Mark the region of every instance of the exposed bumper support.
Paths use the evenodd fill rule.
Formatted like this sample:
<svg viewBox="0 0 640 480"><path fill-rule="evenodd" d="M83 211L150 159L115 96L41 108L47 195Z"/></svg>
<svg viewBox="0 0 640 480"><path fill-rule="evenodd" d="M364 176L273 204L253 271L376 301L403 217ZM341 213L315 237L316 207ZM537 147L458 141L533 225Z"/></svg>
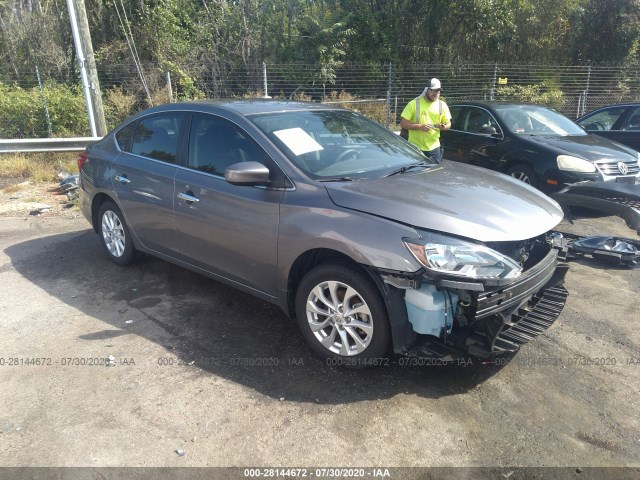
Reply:
<svg viewBox="0 0 640 480"><path fill-rule="evenodd" d="M545 289L531 299L529 310L521 310L517 313L512 315L512 324L505 325L493 342L492 353L515 352L523 345L546 331L555 321L559 316L566 302L569 292L562 286Z"/></svg>
<svg viewBox="0 0 640 480"><path fill-rule="evenodd" d="M507 310L512 306L518 305L544 287L553 276L556 269L558 252L552 249L540 263L525 273L515 282L505 287L476 294L474 319L482 319L499 312Z"/></svg>

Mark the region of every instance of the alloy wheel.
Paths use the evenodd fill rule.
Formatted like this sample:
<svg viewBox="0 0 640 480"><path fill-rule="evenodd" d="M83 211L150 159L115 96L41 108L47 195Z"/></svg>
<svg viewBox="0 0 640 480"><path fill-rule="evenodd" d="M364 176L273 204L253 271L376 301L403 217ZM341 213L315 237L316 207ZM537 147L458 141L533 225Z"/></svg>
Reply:
<svg viewBox="0 0 640 480"><path fill-rule="evenodd" d="M110 210L104 212L102 219L102 234L104 243L109 253L114 257L119 258L123 256L125 252L126 242L126 237L123 224L117 214Z"/></svg>
<svg viewBox="0 0 640 480"><path fill-rule="evenodd" d="M531 180L527 174L525 172L521 171L513 171L511 174L512 177L521 181L527 184L531 184Z"/></svg>
<svg viewBox="0 0 640 480"><path fill-rule="evenodd" d="M337 281L324 281L313 288L308 296L306 304L306 317L313 335L322 346L331 352L343 356L351 356L360 354L369 347L373 334L374 328L371 310L360 293L347 284Z"/></svg>

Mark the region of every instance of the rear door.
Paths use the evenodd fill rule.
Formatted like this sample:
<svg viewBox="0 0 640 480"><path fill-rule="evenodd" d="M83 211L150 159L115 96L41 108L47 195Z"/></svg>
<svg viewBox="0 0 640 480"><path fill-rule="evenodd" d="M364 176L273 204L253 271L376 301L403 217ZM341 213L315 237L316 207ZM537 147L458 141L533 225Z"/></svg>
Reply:
<svg viewBox="0 0 640 480"><path fill-rule="evenodd" d="M177 171L178 147L184 124L185 115L180 113L170 113L145 117L138 122L133 133L132 139L123 145L124 149L117 157L113 164L112 179L114 190L128 224L141 243L147 248L156 252L172 255L176 250L176 239L174 217L174 178Z"/></svg>
<svg viewBox="0 0 640 480"><path fill-rule="evenodd" d="M175 206L176 224L181 259L193 265L249 287L273 297L277 295L276 281L279 208L284 191L284 176L268 155L241 127L222 117L208 114L194 114L191 121L188 145L188 153L184 168L179 168L176 177ZM224 179L224 169L240 161L258 161L270 169L274 182L270 187L232 185Z"/></svg>

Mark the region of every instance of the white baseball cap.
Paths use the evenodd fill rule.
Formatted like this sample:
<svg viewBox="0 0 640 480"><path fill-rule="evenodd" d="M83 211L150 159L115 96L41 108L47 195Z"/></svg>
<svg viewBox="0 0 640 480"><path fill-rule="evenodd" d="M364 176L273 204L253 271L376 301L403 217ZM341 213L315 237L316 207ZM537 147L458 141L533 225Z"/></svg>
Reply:
<svg viewBox="0 0 640 480"><path fill-rule="evenodd" d="M441 85L441 81L436 78L432 78L427 86L428 89L436 89L438 90L442 88Z"/></svg>

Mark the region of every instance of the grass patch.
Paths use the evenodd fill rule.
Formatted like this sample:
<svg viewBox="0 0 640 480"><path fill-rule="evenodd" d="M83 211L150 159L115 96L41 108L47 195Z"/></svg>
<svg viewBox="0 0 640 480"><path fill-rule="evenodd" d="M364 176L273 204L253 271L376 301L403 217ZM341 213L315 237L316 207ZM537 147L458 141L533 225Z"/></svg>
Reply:
<svg viewBox="0 0 640 480"><path fill-rule="evenodd" d="M22 154L4 154L0 156L0 178L21 178L35 182L46 182L59 180L57 176L60 171L64 171L70 174L77 173L77 167L76 158L78 154L74 152L66 152L64 153L44 153Z"/></svg>
<svg viewBox="0 0 640 480"><path fill-rule="evenodd" d="M43 202L43 198L42 197L34 196L28 196L20 199L21 202L30 203L39 203Z"/></svg>
<svg viewBox="0 0 640 480"><path fill-rule="evenodd" d="M7 194L11 193L15 193L20 191L24 189L27 185L28 184L22 183L18 183L20 184L11 185L6 187L2 189L2 192Z"/></svg>

